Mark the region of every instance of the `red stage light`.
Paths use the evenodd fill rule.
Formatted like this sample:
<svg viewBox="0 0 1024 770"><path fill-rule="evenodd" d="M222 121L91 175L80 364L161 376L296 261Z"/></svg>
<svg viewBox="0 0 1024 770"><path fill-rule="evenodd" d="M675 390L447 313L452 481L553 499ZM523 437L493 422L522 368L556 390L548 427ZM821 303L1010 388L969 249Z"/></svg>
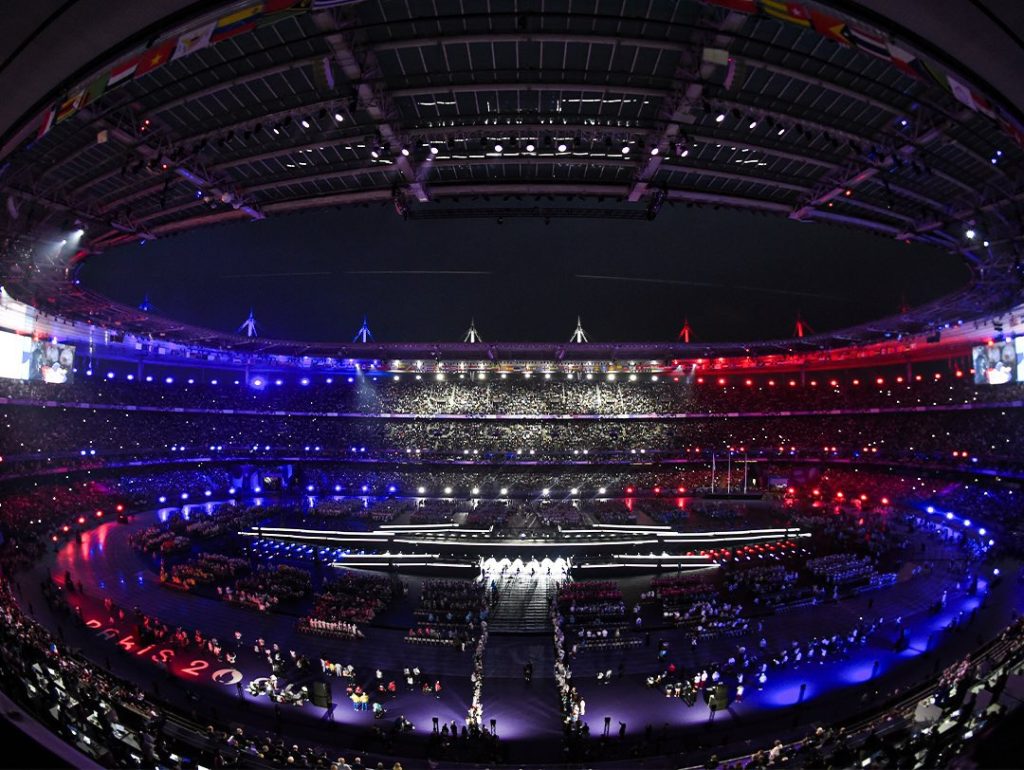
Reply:
<svg viewBox="0 0 1024 770"><path fill-rule="evenodd" d="M633 494L634 490L634 488L632 487L627 487L626 491L628 495L629 494Z"/></svg>
<svg viewBox="0 0 1024 770"><path fill-rule="evenodd" d="M117 504L115 509L118 513L123 512L125 508L123 504Z"/></svg>
<svg viewBox="0 0 1024 770"><path fill-rule="evenodd" d="M80 525L84 524L85 522L85 518L84 516L80 516L77 520Z"/></svg>

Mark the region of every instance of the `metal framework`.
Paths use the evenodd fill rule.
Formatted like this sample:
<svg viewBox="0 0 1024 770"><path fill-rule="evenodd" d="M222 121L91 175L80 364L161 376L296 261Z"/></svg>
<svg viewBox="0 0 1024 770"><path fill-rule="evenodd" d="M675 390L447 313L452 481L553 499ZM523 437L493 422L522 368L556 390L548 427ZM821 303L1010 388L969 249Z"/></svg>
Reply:
<svg viewBox="0 0 1024 770"><path fill-rule="evenodd" d="M960 252L973 271L973 284L941 302L847 332L785 342L818 349L933 329L945 322L1000 312L1019 301L1024 154L981 112L970 110L934 81L912 77L879 57L767 16L732 12L700 0L655 3L627 0L613 12L595 0L566 6L541 0L530 12L513 12L487 2L453 17L436 4L363 0L286 16L167 63L108 93L1 160L3 282L75 318L232 347L233 341L112 304L75 286L66 265L28 263L13 243L49 236L76 221L88 230L85 254L218 222L259 218L317 207L365 203L392 204L405 219L535 216L653 218L663 204L726 206L871 230L883 236L917 240ZM268 351L277 342L255 339L237 343Z"/></svg>

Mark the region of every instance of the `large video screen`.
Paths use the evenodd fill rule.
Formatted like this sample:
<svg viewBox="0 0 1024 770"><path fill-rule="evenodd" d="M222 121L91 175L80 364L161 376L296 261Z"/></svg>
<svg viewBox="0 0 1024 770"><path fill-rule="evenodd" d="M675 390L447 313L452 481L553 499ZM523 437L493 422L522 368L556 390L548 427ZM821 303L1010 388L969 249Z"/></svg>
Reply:
<svg viewBox="0 0 1024 770"><path fill-rule="evenodd" d="M975 384L989 384L996 385L1024 381L1024 337L1010 341L1006 341L984 346L974 347L972 351Z"/></svg>
<svg viewBox="0 0 1024 770"><path fill-rule="evenodd" d="M74 378L74 346L45 341L36 340L29 336L0 332L0 377L22 380L41 381L51 383L72 383Z"/></svg>

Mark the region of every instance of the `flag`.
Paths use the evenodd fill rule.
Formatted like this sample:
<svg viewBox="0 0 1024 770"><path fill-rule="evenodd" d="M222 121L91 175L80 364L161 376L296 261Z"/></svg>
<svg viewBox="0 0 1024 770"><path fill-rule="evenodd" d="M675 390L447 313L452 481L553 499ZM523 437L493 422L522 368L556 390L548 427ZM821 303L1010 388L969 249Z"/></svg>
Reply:
<svg viewBox="0 0 1024 770"><path fill-rule="evenodd" d="M971 95L976 110L992 119L996 119L996 113L991 103L988 99L977 92L972 90Z"/></svg>
<svg viewBox="0 0 1024 770"><path fill-rule="evenodd" d="M54 124L56 113L56 105L53 105L44 112L37 132L37 139L41 138L47 134L53 126Z"/></svg>
<svg viewBox="0 0 1024 770"><path fill-rule="evenodd" d="M59 123L75 114L81 108L85 93L85 89L79 89L68 94L58 107L55 122Z"/></svg>
<svg viewBox="0 0 1024 770"><path fill-rule="evenodd" d="M258 24L261 25L274 23L284 18L302 13L308 12L311 8L312 4L312 0L266 0L263 5L262 14Z"/></svg>
<svg viewBox="0 0 1024 770"><path fill-rule="evenodd" d="M973 100L971 89L966 85L951 75L947 74L947 79L951 92L956 99L973 110L977 109Z"/></svg>
<svg viewBox="0 0 1024 770"><path fill-rule="evenodd" d="M263 6L262 2L251 6L219 19L216 23L210 39L210 43L217 43L254 29Z"/></svg>
<svg viewBox="0 0 1024 770"><path fill-rule="evenodd" d="M176 47L171 59L174 60L194 53L206 47L210 44L210 39L214 29L216 22L212 22L201 27L182 34L178 39Z"/></svg>
<svg viewBox="0 0 1024 770"><path fill-rule="evenodd" d="M852 45L848 35L846 22L840 19L816 10L812 10L811 14L812 26L820 35L841 45L848 47Z"/></svg>
<svg viewBox="0 0 1024 770"><path fill-rule="evenodd" d="M136 79L145 75L169 61L176 48L177 42L177 37L168 39L144 52L139 58L138 63L134 76Z"/></svg>
<svg viewBox="0 0 1024 770"><path fill-rule="evenodd" d="M997 121L1002 130L1020 147L1024 150L1024 126L1005 108L999 105L995 105L995 111L997 115Z"/></svg>
<svg viewBox="0 0 1024 770"><path fill-rule="evenodd" d="M890 62L890 55L886 41L881 35L861 28L851 26L847 28L849 36L854 45L860 50L879 58Z"/></svg>
<svg viewBox="0 0 1024 770"><path fill-rule="evenodd" d="M811 16L806 7L798 3L779 0L761 0L761 10L767 15L784 22L805 27L811 27Z"/></svg>
<svg viewBox="0 0 1024 770"><path fill-rule="evenodd" d="M888 45L891 62L905 74L919 80L924 79L927 73L923 68L920 61L914 54L899 47L891 41Z"/></svg>
<svg viewBox="0 0 1024 770"><path fill-rule="evenodd" d="M740 13L753 14L757 13L757 0L705 0L710 4Z"/></svg>
<svg viewBox="0 0 1024 770"><path fill-rule="evenodd" d="M82 102L81 107L85 107L99 99L106 91L109 79L109 73L103 73L92 81L89 86L85 89L85 94Z"/></svg>
<svg viewBox="0 0 1024 770"><path fill-rule="evenodd" d="M132 78L138 66L139 60L139 56L134 56L129 59L127 59L114 66L111 70L107 85L108 90L121 83Z"/></svg>

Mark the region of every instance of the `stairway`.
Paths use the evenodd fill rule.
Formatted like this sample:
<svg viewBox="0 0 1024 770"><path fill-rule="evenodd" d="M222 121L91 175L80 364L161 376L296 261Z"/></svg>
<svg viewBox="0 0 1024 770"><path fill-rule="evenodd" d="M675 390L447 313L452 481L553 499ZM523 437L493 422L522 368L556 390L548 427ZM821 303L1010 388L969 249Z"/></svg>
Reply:
<svg viewBox="0 0 1024 770"><path fill-rule="evenodd" d="M491 599L488 627L489 633L503 634L522 633L550 633L552 629L549 615L551 602L558 588L557 581L545 575L530 575L522 573L518 575L507 575L496 578L496 590Z"/></svg>

